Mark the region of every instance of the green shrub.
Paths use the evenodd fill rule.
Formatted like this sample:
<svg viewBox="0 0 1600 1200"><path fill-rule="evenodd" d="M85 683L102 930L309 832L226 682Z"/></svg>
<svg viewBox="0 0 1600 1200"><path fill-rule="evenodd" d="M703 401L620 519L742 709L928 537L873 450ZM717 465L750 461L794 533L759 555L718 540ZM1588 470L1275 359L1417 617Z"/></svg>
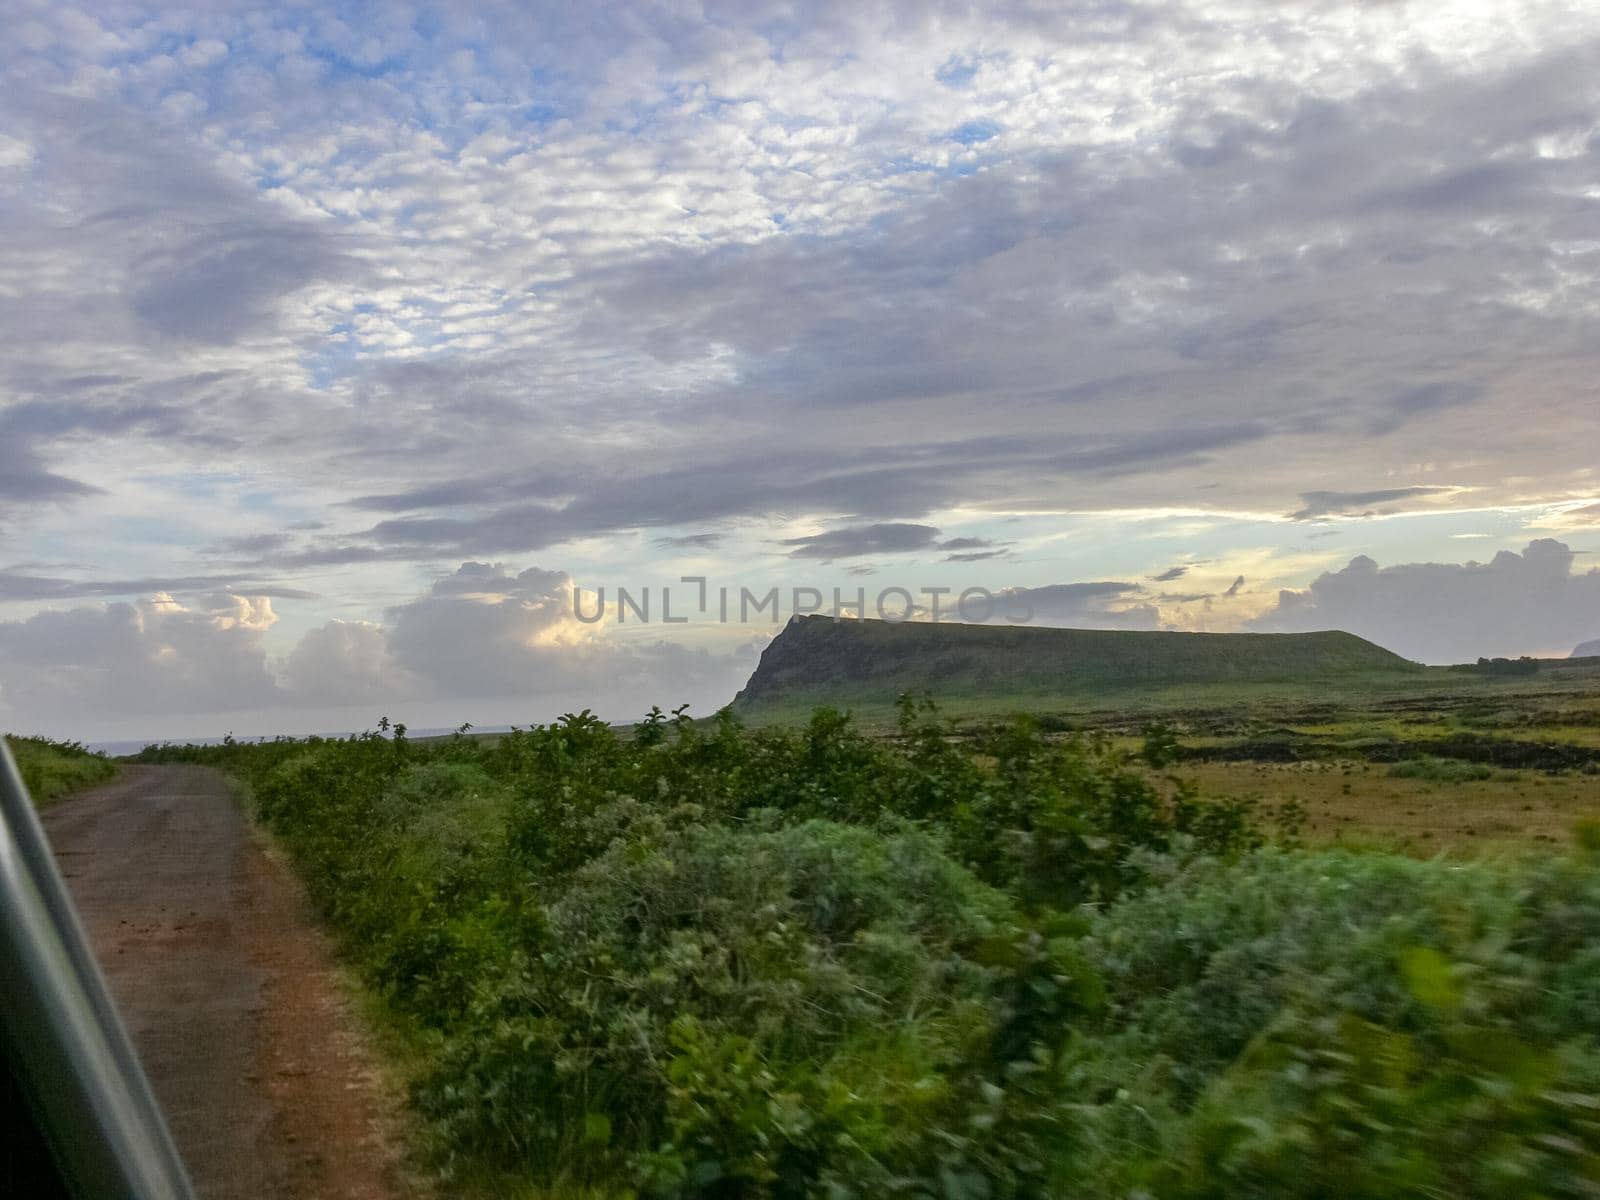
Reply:
<svg viewBox="0 0 1600 1200"><path fill-rule="evenodd" d="M116 765L102 754L85 749L80 743L43 738L5 735L25 786L35 804L42 806L77 791L109 781L116 775Z"/></svg>
<svg viewBox="0 0 1600 1200"><path fill-rule="evenodd" d="M800 731L746 731L726 712L708 724L656 713L629 739L584 712L484 744L463 737L423 744L380 736L158 753L226 763L249 778L258 812L281 836L365 977L430 1041L416 1095L444 1156L467 1172L488 1163L555 1182L626 1183L660 1193L810 1194L822 1186L885 1193L979 1185L1019 1195L1036 1186L1062 1128L1052 1070L1077 1014L1092 1007L1097 985L1074 952L1079 924L1055 911L1138 887L1148 867L1133 854L1225 852L1253 843L1245 808L1164 796L1130 761L1082 739L1048 743L1027 722L998 728L976 741L958 739L930 707L906 702L898 741L866 738L841 714L820 709Z"/></svg>
<svg viewBox="0 0 1600 1200"><path fill-rule="evenodd" d="M1010 903L954 864L928 835L911 829L886 834L815 820L794 826L752 830L713 826L640 826L580 870L546 911L542 936L521 948L517 967L480 996L417 1094L454 1146L532 1166L541 1174L618 1171L663 1194L703 1194L713 1182L742 1194L807 1195L824 1186L870 1196L907 1190L913 1178L943 1169L1010 1173L1001 1130L972 1121L986 1110L978 1083L1007 1065L993 1061L1008 969L989 947L1026 936Z"/></svg>
<svg viewBox="0 0 1600 1200"><path fill-rule="evenodd" d="M1323 1196L1593 1194L1596 1037L1600 1035L1600 872L1593 854L1558 863L1421 862L1395 856L1266 849L1249 804L1201 799L1181 781L1151 778L1171 760L1168 733L1154 729L1138 757L1081 736L1047 739L1025 718L959 737L928 705L904 701L897 737L869 738L829 709L798 730L746 730L727 712L706 723L656 712L630 738L585 713L486 742L382 736L152 751L239 771L368 982L382 992L419 1047L413 1094L438 1162L463 1182L496 1170L559 1194L761 1197Z"/></svg>
<svg viewBox="0 0 1600 1200"><path fill-rule="evenodd" d="M1414 779L1442 783L1457 783L1486 780L1497 774L1494 768L1486 764L1459 760L1425 757L1398 762L1391 766L1388 773L1392 778Z"/></svg>
<svg viewBox="0 0 1600 1200"><path fill-rule="evenodd" d="M1222 871L1203 864L1108 913L1083 949L1104 978L1108 999L1101 1022L1083 1030L1063 1076L1070 1091L1093 1097L1073 1169L1078 1190L1092 1195L1250 1196L1589 1195L1600 1165L1600 879L1587 863L1549 863L1530 868L1421 862L1381 855L1267 853Z"/></svg>

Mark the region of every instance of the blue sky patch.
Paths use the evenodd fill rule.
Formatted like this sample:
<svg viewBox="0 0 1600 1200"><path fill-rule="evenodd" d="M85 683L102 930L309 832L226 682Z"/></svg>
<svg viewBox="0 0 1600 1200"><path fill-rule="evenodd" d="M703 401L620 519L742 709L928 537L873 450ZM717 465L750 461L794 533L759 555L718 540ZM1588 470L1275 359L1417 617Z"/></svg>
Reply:
<svg viewBox="0 0 1600 1200"><path fill-rule="evenodd" d="M967 146L977 145L992 139L1003 131L1003 126L991 120L981 119L962 124L945 135L946 139Z"/></svg>

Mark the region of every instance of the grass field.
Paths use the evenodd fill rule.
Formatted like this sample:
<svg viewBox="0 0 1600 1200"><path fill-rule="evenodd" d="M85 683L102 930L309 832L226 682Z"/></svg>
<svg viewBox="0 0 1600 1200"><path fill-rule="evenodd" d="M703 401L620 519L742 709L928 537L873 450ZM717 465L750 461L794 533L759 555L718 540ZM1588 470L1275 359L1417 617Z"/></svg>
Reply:
<svg viewBox="0 0 1600 1200"><path fill-rule="evenodd" d="M1600 819L1600 780L1580 774L1498 770L1485 779L1394 777L1392 765L1334 761L1299 763L1195 763L1181 769L1206 794L1259 798L1270 811L1294 802L1304 811L1304 839L1315 844L1363 843L1388 845L1411 854L1570 846L1580 821Z"/></svg>
<svg viewBox="0 0 1600 1200"><path fill-rule="evenodd" d="M79 744L41 738L5 735L24 782L35 804L41 807L72 793L110 780L116 773L116 765L105 756L87 751Z"/></svg>
<svg viewBox="0 0 1600 1200"><path fill-rule="evenodd" d="M1402 686L1372 691L1328 687L1317 698L1280 693L1266 698L1234 695L1207 709L1191 704L1144 711L1139 717L1168 721L1177 732L1184 759L1180 769L1208 794L1259 797L1268 807L1296 803L1304 810L1306 837L1318 843L1373 839L1414 853L1569 845L1577 821L1600 817L1600 661L1583 664L1547 663L1536 678L1511 679L1432 670ZM1089 709L1058 718L1133 743L1126 711Z"/></svg>
<svg viewBox="0 0 1600 1200"><path fill-rule="evenodd" d="M1050 734L1101 736L1117 747L1134 751L1153 722L1172 728L1181 761L1174 769L1212 796L1257 798L1268 811L1296 803L1304 810L1304 836L1314 844L1376 842L1415 854L1569 845L1577 821L1600 816L1600 659L1541 661L1536 674L1508 676L1445 668L1343 675L1310 682L1225 683L974 694L964 685L929 688L958 731L975 732L1010 713L1027 712ZM846 688L837 701L866 729L892 737L896 717L893 702ZM786 728L804 721L809 711L797 700L761 704L746 710L751 724Z"/></svg>
<svg viewBox="0 0 1600 1200"><path fill-rule="evenodd" d="M1600 746L1600 658L1580 660L1540 660L1536 675L1501 676L1448 667L1424 667L1402 671L1353 671L1303 679L1177 683L1108 679L1080 681L1067 672L1050 688L1004 681L981 684L958 679L924 677L910 680L902 691L931 695L947 715L961 723L1021 712L1076 728L1136 730L1151 719L1171 719L1193 733L1224 733L1272 726L1285 714L1311 729L1321 726L1332 732L1379 726L1413 729L1435 722L1450 727L1566 733ZM820 696L801 691L738 707L741 717L754 725L802 723L817 703L850 710L863 725L889 730L894 724L898 691L845 679Z"/></svg>

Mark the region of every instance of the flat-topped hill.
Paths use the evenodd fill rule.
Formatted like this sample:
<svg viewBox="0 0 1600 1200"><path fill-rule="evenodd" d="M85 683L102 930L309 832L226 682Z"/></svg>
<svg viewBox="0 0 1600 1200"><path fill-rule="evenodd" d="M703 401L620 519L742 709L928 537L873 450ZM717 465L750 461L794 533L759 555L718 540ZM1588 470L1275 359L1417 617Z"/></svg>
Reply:
<svg viewBox="0 0 1600 1200"><path fill-rule="evenodd" d="M734 702L745 709L779 703L833 704L846 700L886 699L907 691L948 697L1063 694L1106 688L1239 683L1297 683L1375 673L1416 672L1423 668L1360 637L1339 631L1287 634L1208 633L1087 630L1020 626L835 619L821 615L794 618L766 648L753 675Z"/></svg>

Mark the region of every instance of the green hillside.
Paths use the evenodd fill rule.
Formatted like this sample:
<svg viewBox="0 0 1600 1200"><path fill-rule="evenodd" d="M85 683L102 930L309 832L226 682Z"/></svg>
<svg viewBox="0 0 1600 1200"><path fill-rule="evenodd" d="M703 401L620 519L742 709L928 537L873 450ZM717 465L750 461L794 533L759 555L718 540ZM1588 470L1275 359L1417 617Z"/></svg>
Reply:
<svg viewBox="0 0 1600 1200"><path fill-rule="evenodd" d="M1086 630L1012 626L846 620L812 616L793 619L764 652L756 670L734 703L747 711L779 706L883 701L907 691L947 698L1072 695L1123 688L1154 689L1172 685L1297 684L1359 676L1412 674L1423 668L1368 641L1340 631L1293 634L1239 634Z"/></svg>

